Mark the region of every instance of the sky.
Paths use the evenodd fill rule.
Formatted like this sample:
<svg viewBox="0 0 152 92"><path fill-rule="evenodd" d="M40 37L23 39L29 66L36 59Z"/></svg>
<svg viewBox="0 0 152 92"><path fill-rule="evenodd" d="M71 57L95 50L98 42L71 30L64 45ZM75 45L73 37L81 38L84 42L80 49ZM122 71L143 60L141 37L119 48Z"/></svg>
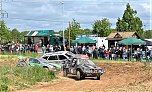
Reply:
<svg viewBox="0 0 152 92"><path fill-rule="evenodd" d="M99 20L103 18L108 18L109 20L112 24L112 28L115 28L116 26L117 19L118 17L122 18L127 3L130 3L131 7L135 10L137 10L137 14L136 16L140 17L142 21L144 26L143 27L145 30L152 29L152 0L3 0L2 7L3 11L5 11L8 13L8 17L5 16L3 19L6 23L9 29L17 28L20 32L21 31L42 30L47 29L58 31L65 29L68 27L68 23L74 18L76 21L80 23L81 28L87 28L92 29L92 24L96 21L94 20Z"/></svg>

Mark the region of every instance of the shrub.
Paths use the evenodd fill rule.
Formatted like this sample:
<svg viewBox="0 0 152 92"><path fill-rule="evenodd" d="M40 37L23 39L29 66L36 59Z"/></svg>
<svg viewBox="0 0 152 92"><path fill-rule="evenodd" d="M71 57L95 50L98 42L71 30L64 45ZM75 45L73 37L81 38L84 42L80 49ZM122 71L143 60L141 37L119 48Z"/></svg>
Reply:
<svg viewBox="0 0 152 92"><path fill-rule="evenodd" d="M9 89L10 86L16 87L20 89L20 88L27 87L27 85L32 85L37 83L38 82L44 82L51 81L51 80L56 78L55 73L51 71L48 71L38 66L32 67L21 67L5 66L0 66L0 72L1 70L0 75L1 75L0 78L0 91L10 90Z"/></svg>
<svg viewBox="0 0 152 92"><path fill-rule="evenodd" d="M5 92L8 91L8 85L4 84L0 84L0 90L1 92Z"/></svg>

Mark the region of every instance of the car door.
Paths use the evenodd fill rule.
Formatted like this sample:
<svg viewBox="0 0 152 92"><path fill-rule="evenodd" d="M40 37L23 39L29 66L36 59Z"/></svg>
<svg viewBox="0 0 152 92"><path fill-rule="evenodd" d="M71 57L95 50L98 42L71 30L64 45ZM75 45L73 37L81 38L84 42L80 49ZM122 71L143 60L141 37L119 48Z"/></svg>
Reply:
<svg viewBox="0 0 152 92"><path fill-rule="evenodd" d="M70 65L70 71L72 74L76 74L77 66L77 58L73 58L71 62L70 61L71 65L70 63L71 67Z"/></svg>
<svg viewBox="0 0 152 92"><path fill-rule="evenodd" d="M47 62L58 64L60 65L61 62L59 60L57 55L50 55L47 60L49 61Z"/></svg>
<svg viewBox="0 0 152 92"><path fill-rule="evenodd" d="M59 61L61 61L63 65L64 63L65 65L65 61L67 60L67 57L63 55L58 55Z"/></svg>

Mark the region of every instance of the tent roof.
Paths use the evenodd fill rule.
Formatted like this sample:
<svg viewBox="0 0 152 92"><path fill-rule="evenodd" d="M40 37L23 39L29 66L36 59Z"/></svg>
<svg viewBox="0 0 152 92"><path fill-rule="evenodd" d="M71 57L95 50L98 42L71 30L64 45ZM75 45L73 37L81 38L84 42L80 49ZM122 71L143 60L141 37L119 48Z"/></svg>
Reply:
<svg viewBox="0 0 152 92"><path fill-rule="evenodd" d="M30 37L39 36L49 36L54 33L54 30L33 30L35 31L30 31L26 36Z"/></svg>
<svg viewBox="0 0 152 92"><path fill-rule="evenodd" d="M86 37L82 37L76 40L72 42L76 43L96 43L96 41L90 38Z"/></svg>
<svg viewBox="0 0 152 92"><path fill-rule="evenodd" d="M144 44L146 42L141 40L142 39L138 39L133 37L129 37L127 38L122 40L118 42L118 44L129 45L137 45Z"/></svg>

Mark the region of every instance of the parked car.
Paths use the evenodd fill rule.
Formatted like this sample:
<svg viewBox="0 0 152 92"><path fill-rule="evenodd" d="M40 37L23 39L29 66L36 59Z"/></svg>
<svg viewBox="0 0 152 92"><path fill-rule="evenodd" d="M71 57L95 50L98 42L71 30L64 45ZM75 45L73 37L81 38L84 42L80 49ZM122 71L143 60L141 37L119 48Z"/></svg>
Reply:
<svg viewBox="0 0 152 92"><path fill-rule="evenodd" d="M77 79L80 80L85 78L86 77L96 77L98 81L99 79L100 81L100 77L104 72L102 68L96 66L92 61L87 58L82 58L78 56L79 57L74 57L73 59L66 62L63 67L63 75L66 76L69 74L76 75Z"/></svg>
<svg viewBox="0 0 152 92"><path fill-rule="evenodd" d="M53 63L48 63L45 59L41 58L30 58L28 62L28 65L31 66L39 66L44 68L48 70L57 71L61 69L62 68L58 65Z"/></svg>
<svg viewBox="0 0 152 92"><path fill-rule="evenodd" d="M61 69L61 66L57 64L53 63L48 63L47 60L46 60L42 58L29 58L29 59L26 57L22 56L18 56L18 59L17 66L25 67L26 66L39 66L44 68L50 70L56 71Z"/></svg>
<svg viewBox="0 0 152 92"><path fill-rule="evenodd" d="M72 57L76 56L71 52L67 51L60 51L56 52L46 53L41 57L43 58L49 62L49 63L53 63L57 64L61 66L62 66L68 58L69 61Z"/></svg>

